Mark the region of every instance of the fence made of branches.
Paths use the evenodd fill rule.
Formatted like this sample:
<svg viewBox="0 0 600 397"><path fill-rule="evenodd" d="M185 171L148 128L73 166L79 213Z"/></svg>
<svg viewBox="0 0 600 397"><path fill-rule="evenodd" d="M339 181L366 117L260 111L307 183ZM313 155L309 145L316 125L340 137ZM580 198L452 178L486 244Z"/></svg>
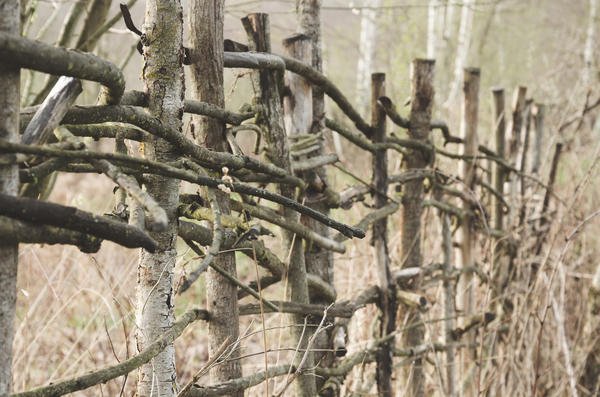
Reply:
<svg viewBox="0 0 600 397"><path fill-rule="evenodd" d="M410 108L404 115L386 94L386 75L372 74L370 118L366 120L321 68L318 16L308 1L299 12L301 32L284 40L285 55L272 53L268 14L251 14L242 19L248 43L224 40L222 1L190 1L191 48L182 46L182 8L176 1L148 0L144 34L135 25L126 6L121 9L128 29L140 35L139 48L144 58L145 91L130 91L119 67L95 55L20 37L18 26L20 14L0 16L0 188L0 255L2 307L0 318L1 371L0 396L11 393L11 350L19 244L68 244L88 253L98 252L104 239L141 252L138 273L136 318L138 354L116 364L11 395L20 396L57 396L84 390L138 370L138 394L192 396L242 395L246 389L264 383L268 395L338 396L353 369L373 363L378 396L395 396L400 380L412 396L430 395L428 378L433 374L440 395L475 395L486 382L492 382L512 339L508 325L527 307L512 300L511 285L535 285L546 272L543 254L558 199L553 191L562 148L561 142L555 145L547 175L542 175L545 106L528 98L525 87L517 87L511 108L506 106L503 88L493 89L493 125L495 148L481 144L478 131L480 69L464 69L460 135L454 135L445 122L434 118L434 60L417 59L412 62ZM239 316L264 316L269 313L288 313L295 353L291 362L265 366L264 371L243 375L241 364ZM46 201L56 173L103 174L117 186L113 213L101 215ZM367 236L372 246L377 282L355 292L350 300L339 300L334 285L334 253L345 253L347 241ZM209 324L209 361L188 384L176 382L173 342L198 321ZM369 181L354 175L355 184L337 192L329 181L332 170L340 168L338 155L326 152L326 135L336 134L371 157ZM236 113L225 109L223 68L247 68L255 95L247 106ZM54 76L38 105L19 109L19 69L28 69ZM357 311L369 305L377 309L377 326L370 340L357 351L349 352L349 322ZM174 317L174 294L184 294L200 277L206 277L207 304ZM176 286L173 275L177 237L198 257L185 279ZM238 278L233 250L238 250L268 273L249 285ZM73 105L82 91L82 79L101 84L98 102L92 105ZM401 262L391 261L389 226L401 231ZM362 204L369 210L358 223L350 225L341 221L344 211ZM424 239L440 247L444 258L438 263L424 263ZM598 383L598 368L591 365L577 382L591 391ZM237 136L242 130L257 135L254 153L244 153ZM279 255L260 240L275 231L282 238L285 256ZM429 208L436 214L439 234L425 236L423 222ZM266 300L264 290L285 284L285 300ZM88 138L113 140L114 151L99 151L90 145ZM338 107L342 117L333 120L324 111L325 96ZM199 187L198 194L179 194L182 181ZM184 96L184 73L190 73L193 82L188 100ZM125 141L140 142L144 156L129 151ZM427 289L442 288L443 301L432 301ZM183 134L182 114L192 114L189 134ZM401 160L402 172L392 174L388 162ZM105 25L93 28L88 44L101 35ZM269 379L284 378L273 391ZM255 302L240 305L237 300L250 296ZM199 382L204 373L210 373L210 383ZM534 259L522 267L523 257Z"/></svg>

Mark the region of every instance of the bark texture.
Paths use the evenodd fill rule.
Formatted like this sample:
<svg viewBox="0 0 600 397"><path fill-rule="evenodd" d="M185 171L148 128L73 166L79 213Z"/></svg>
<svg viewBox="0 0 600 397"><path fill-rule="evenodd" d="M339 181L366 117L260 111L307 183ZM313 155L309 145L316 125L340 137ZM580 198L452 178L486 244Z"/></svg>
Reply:
<svg viewBox="0 0 600 397"><path fill-rule="evenodd" d="M191 0L189 13L192 60L191 70L192 84L191 98L224 108L223 71L223 40L224 0ZM206 284L208 309L211 314L209 325L209 355L213 355L226 340L237 341L239 334L237 295L237 287L213 269L209 268L206 275ZM191 132L197 143L215 151L224 152L228 151L225 135L225 126L222 121L204 117L192 117ZM214 367L210 371L210 383L219 383L241 377L242 373L240 361L232 360ZM235 254L230 252L221 254L215 258L214 264L236 278ZM229 201L226 194L216 191L222 215L230 214ZM243 391L233 391L230 396L243 396ZM233 357L238 353L234 352Z"/></svg>
<svg viewBox="0 0 600 397"><path fill-rule="evenodd" d="M285 78L291 93L284 98L285 117L284 118L286 130L290 137L308 133L313 120L312 107L312 92L311 85L302 77L288 72ZM293 239L288 274L290 296L288 300L301 303L309 303L307 280L307 271L305 261L303 240L296 235ZM296 35L284 40L284 47L291 56L307 63L310 59L311 53L310 39L305 35ZM295 396L316 396L316 385L314 375L300 375L295 382ZM308 328L303 332L302 327L293 327L294 337L301 349L305 349L309 338L315 329ZM313 352L308 352L303 368L312 368L314 361ZM290 316L293 324L303 324L305 316L297 314ZM294 365L299 365L301 357L297 356Z"/></svg>
<svg viewBox="0 0 600 397"><path fill-rule="evenodd" d="M379 286L381 290L380 307L382 314L380 328L380 337L384 337L395 331L397 304L395 282L390 272L390 263L387 239L387 217L373 223L372 236L372 244L374 248L377 268ZM377 143L385 142L386 116L385 112L378 104L378 98L385 96L385 73L376 73L371 75L371 117L373 129L372 142ZM383 149L374 152L372 162L373 173L372 178L372 184L375 188L374 199L374 206L378 209L384 207L387 203L388 177L387 151ZM381 349L378 353L376 376L379 396L392 396L393 350L394 338L391 338L387 343L383 344Z"/></svg>
<svg viewBox="0 0 600 397"><path fill-rule="evenodd" d="M159 243L159 249L154 254L142 249L138 269L137 305L136 309L137 339L138 351L142 351L160 336L170 329L174 321L173 304L173 273L176 257L175 243L177 236L177 225L176 212L179 199L179 180L153 175L148 177L147 190L156 201L167 213L169 224L164 232L150 234ZM144 45L144 63L143 76L148 96L149 112L170 129L181 133L184 95L182 29L182 9L179 1L159 0L148 0L146 6ZM175 396L176 381L174 347L170 344L148 364L140 366L137 392L139 396ZM163 139L153 136L144 146L144 153L149 159L164 162L176 161L178 156L172 145Z"/></svg>
<svg viewBox="0 0 600 397"><path fill-rule="evenodd" d="M433 82L435 61L431 60L418 59L412 62L411 105L409 137L426 143L429 139L431 118L434 96ZM403 267L422 267L421 240L421 218L423 210L423 179L415 179L404 184L402 201L403 207L402 238L401 237ZM412 368L411 385L410 390L412 396L424 396L424 386L425 380L422 365L422 358L415 358ZM429 154L414 149L405 156L407 170L425 168L430 162ZM416 346L422 343L424 331L423 327L416 326L410 329L405 335L405 346ZM409 321L417 323L421 320L417 312L411 314Z"/></svg>
<svg viewBox="0 0 600 397"><path fill-rule="evenodd" d="M8 394L11 390L12 384L12 349L14 330L14 322L16 299L16 288L18 257L18 244L0 242L0 355L2 359L0 363L0 395ZM0 139L11 141L17 141L19 128L19 97L20 73L18 67L0 62ZM20 2L13 0L0 0L0 32L16 35L20 34ZM19 183L18 168L15 164L0 165L0 194L17 195Z"/></svg>
<svg viewBox="0 0 600 397"><path fill-rule="evenodd" d="M321 0L298 0L297 5L299 31L310 38L311 65L317 72L323 72L323 67L321 21ZM305 191L306 205L329 217L330 209L324 191L328 186L327 169L322 165L305 174L305 179L310 187ZM334 285L334 268L333 253L314 244L307 244L305 248L305 261L307 273L315 275L327 283ZM313 134L319 134L325 131L325 106L324 97L325 89L319 85L312 85L312 123L309 130ZM329 237L330 231L327 226L303 215L300 220L307 227L322 236ZM325 350L331 348L332 328L319 334L315 342L315 349ZM334 355L316 351L314 359L326 368L333 364ZM310 293L310 303L327 305L333 302L326 297ZM319 139L319 149L310 156L322 156L324 151L323 141ZM321 316L311 316L311 323L317 326L321 321ZM323 386L324 380L317 378L317 388L319 389Z"/></svg>

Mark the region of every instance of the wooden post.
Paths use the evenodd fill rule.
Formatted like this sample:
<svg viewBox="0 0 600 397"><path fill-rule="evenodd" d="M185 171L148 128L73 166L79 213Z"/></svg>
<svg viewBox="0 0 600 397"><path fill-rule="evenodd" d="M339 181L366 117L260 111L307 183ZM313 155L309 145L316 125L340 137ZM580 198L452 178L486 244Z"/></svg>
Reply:
<svg viewBox="0 0 600 397"><path fill-rule="evenodd" d="M545 105L536 103L533 108L533 115L535 135L533 147L533 159L531 171L535 175L539 174L539 172L541 161L541 148L543 140L544 134L544 122L545 114L546 110Z"/></svg>
<svg viewBox="0 0 600 397"><path fill-rule="evenodd" d="M298 31L310 38L310 56L306 63L312 66L316 71L323 71L322 51L321 18L321 0L297 0L297 17ZM305 203L311 208L329 216L330 209L327 200L327 195L325 190L328 186L327 168L323 166L304 174L304 178L309 186L305 193ZM327 283L333 285L334 279L334 266L333 253L314 244L306 244L305 251L305 261L307 273L317 276ZM325 132L325 105L323 88L315 84L312 88L312 121L308 133L319 134ZM314 348L321 351L314 352L315 362L319 362L321 366L328 367L333 364L334 356L324 351L332 349L332 327L324 332L320 333L315 341ZM301 216L301 223L322 236L329 237L331 232L327 226L309 217ZM328 298L311 293L310 298L311 303L327 305L333 302ZM319 149L310 155L312 156L324 155L323 141L319 140ZM311 316L311 324L318 325L322 319L318 316ZM323 385L324 379L317 377L316 381L318 390Z"/></svg>
<svg viewBox="0 0 600 397"><path fill-rule="evenodd" d="M512 166L517 167L517 162L519 151L521 144L521 132L523 125L523 114L525 109L527 88L523 86L520 86L515 89L513 96L512 111L512 116L508 130L508 139L506 159ZM511 173L508 177L508 193L509 199L508 201L511 206L514 206L516 202L517 186L517 175ZM514 210L508 213L509 225L515 220Z"/></svg>
<svg viewBox="0 0 600 397"><path fill-rule="evenodd" d="M224 46L223 42L224 0L190 0L189 18L191 53L192 64L190 65L192 82L190 90L192 98L224 108L223 67ZM209 325L209 355L212 357L226 340L237 341L239 336L239 320L237 298L237 286L211 267L206 272L206 289L208 308L211 314ZM225 126L223 122L209 117L193 116L191 126L192 136L196 135L196 142L214 151L230 151L224 133ZM234 352L231 360L220 365L212 367L209 373L211 383L217 383L241 377L242 373L241 364L236 358L240 352ZM234 251L218 254L213 263L235 277L237 273ZM215 192L222 215L230 214L229 196L220 190ZM231 393L231 396L243 396L243 392Z"/></svg>
<svg viewBox="0 0 600 397"><path fill-rule="evenodd" d="M556 144L551 166L546 190L542 204L540 216L538 239L536 246L536 255L540 254L547 232L545 228L548 222L548 216L547 212L549 207L557 172L559 162L562 151L563 144L560 142Z"/></svg>
<svg viewBox="0 0 600 397"><path fill-rule="evenodd" d="M463 101L461 111L461 137L465 143L461 151L466 156L476 156L478 152L478 138L477 134L478 120L480 70L476 68L465 68L463 80ZM475 258L476 234L474 228L475 220L467 215L463 220L459 231L460 247L458 261L459 266L463 268L472 268L476 265ZM461 273L457 287L457 303L459 311L464 315L463 319L468 318L475 312L475 279L471 271ZM473 159L460 162L460 174L463 181L462 189L469 198L477 199L475 192L476 169L477 161ZM463 201L462 205L467 214L477 209L468 203ZM466 354L462 354L462 370L463 374L467 373L467 365ZM468 340L474 343L474 336Z"/></svg>
<svg viewBox="0 0 600 397"><path fill-rule="evenodd" d="M430 127L434 96L434 72L435 60L417 59L412 62L411 77L411 104L409 136L413 139L425 142L429 139L431 129ZM402 256L404 267L422 267L421 240L421 218L423 210L423 178L408 181L404 186L402 201L403 208L402 235L401 241L402 247ZM411 396L424 396L424 376L421 358L415 358L412 368ZM405 157L407 170L426 168L432 160L427 153L419 151L410 151ZM424 330L422 326L415 326L405 333L404 342L406 346L415 346L423 343ZM409 325L420 323L420 314L412 311L409 318Z"/></svg>
<svg viewBox="0 0 600 397"><path fill-rule="evenodd" d="M286 71L286 82L290 92L284 99L284 113L285 129L290 136L309 133L313 119L312 110L312 89L310 83L300 76ZM289 300L301 303L309 303L306 270L302 240L296 234L293 238L294 243L292 248L288 273L288 281L290 294ZM283 43L286 52L292 57L306 63L311 64L310 38L302 34L297 34L286 39ZM295 395L308 397L316 395L316 386L315 377L311 375L300 375L295 383ZM300 327L293 327L294 338L299 343L300 349L306 349L308 339L315 330L310 328L303 331ZM312 368L314 361L314 356L312 352L307 352L307 357L303 369ZM304 315L290 315L293 324L304 324ZM301 356L296 356L295 365L299 364Z"/></svg>
<svg viewBox="0 0 600 397"><path fill-rule="evenodd" d="M521 153L521 157L519 169L521 173L520 180L520 192L519 215L518 225L522 226L524 222L527 211L527 203L528 199L527 194L528 186L527 181L524 175L527 171L527 162L530 143L530 134L532 121L533 99L526 100L525 120L523 142L523 148Z"/></svg>
<svg viewBox="0 0 600 397"><path fill-rule="evenodd" d="M0 363L0 395L8 395L12 390L12 349L14 333L14 321L17 293L18 244L2 241L0 245L0 355L2 359ZM20 68L0 62L0 139L6 140L10 142L18 142L19 136ZM0 16L0 32L16 35L20 35L20 1L2 1ZM2 162L0 169L0 193L17 196L19 185L18 165L10 161ZM4 156L0 156L4 160Z"/></svg>
<svg viewBox="0 0 600 397"><path fill-rule="evenodd" d="M499 158L504 158L505 154L505 133L506 129L505 116L505 103L504 88L492 88L493 100L493 114L494 112L493 127L495 132L496 142L496 152ZM494 187L497 193L503 196L504 190L504 186L506 175L504 167L496 162L495 169ZM496 197L494 203L494 228L498 230L503 230L504 206L501 200Z"/></svg>
<svg viewBox="0 0 600 397"><path fill-rule="evenodd" d="M387 242L387 217L373 223L372 232L372 239L371 243L374 247L380 291L380 309L382 313L380 328L380 338L385 336L395 331L397 303L395 282L390 272L389 254ZM377 102L378 98L385 96L385 73L373 73L371 77L371 124L373 128L372 143L384 142L386 137L386 114ZM379 396L392 396L394 388L392 384L394 338L384 344L377 354L377 366L376 377ZM372 185L375 189L373 195L375 208L381 208L387 204L387 196L382 194L388 191L387 150L379 150L374 153L372 162L373 166Z"/></svg>
<svg viewBox="0 0 600 397"><path fill-rule="evenodd" d="M252 82L255 93L254 102L258 109L257 122L262 128L267 148L267 155L270 161L277 166L286 170L291 174L292 170L288 140L286 135L283 112L279 87L279 79L280 75L277 71L269 70L254 70L252 74ZM262 13L252 13L241 19L247 34L249 49L253 51L271 53L269 15ZM296 237L297 243L295 245L295 234L283 229L285 252L293 251L290 259L294 261L291 267L296 268L304 266L301 248L301 240ZM280 208L285 218L291 222L297 222L299 218L297 213L288 207L282 205ZM285 184L279 184L279 190L282 195L289 198L295 198L295 188ZM302 323L302 316L294 316L295 323ZM266 381L265 395L269 395L269 381ZM260 288L259 279L256 284ZM299 284L301 289L305 286Z"/></svg>
<svg viewBox="0 0 600 397"><path fill-rule="evenodd" d="M445 276L443 281L444 297L444 314L446 318L444 322L444 328L445 342L448 347L446 351L446 368L447 388L446 392L448 397L455 397L457 390L456 381L457 383L456 375L455 360L456 362L454 343L455 343L454 330L456 312L455 299L455 290L451 275L453 271L452 254L453 250L452 241L452 234L450 222L450 216L446 213L440 211L440 216L442 223L442 228L443 240L442 245L444 257L444 272Z"/></svg>

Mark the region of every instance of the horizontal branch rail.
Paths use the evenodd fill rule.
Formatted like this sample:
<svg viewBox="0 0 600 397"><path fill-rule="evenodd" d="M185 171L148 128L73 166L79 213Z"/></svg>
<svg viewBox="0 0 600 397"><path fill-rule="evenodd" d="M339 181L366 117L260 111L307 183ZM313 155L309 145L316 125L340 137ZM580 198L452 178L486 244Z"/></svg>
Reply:
<svg viewBox="0 0 600 397"><path fill-rule="evenodd" d="M122 72L116 65L92 54L82 52L54 46L22 37L0 32L0 60L21 67L55 75L63 75L98 82L104 86L103 90L104 102L111 105L118 104L124 92L125 82Z"/></svg>
<svg viewBox="0 0 600 397"><path fill-rule="evenodd" d="M244 121L255 116L254 112L237 113L229 111L209 103L193 100L186 99L184 102L184 112L187 113L196 114L211 117L233 125L239 125ZM122 105L148 107L148 96L145 92L139 91L126 91L123 96L120 103Z"/></svg>
<svg viewBox="0 0 600 397"><path fill-rule="evenodd" d="M157 243L139 228L106 217L93 214L76 208L23 197L16 197L0 193L0 214L18 220L59 227L84 233L115 242L129 248L137 248L141 247L151 252L157 250Z"/></svg>

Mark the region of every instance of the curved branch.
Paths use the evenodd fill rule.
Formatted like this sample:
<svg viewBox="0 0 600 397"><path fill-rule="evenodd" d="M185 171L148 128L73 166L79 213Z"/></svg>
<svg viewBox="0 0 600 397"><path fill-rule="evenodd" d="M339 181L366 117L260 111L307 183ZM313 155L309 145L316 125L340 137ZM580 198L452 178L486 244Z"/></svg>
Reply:
<svg viewBox="0 0 600 397"><path fill-rule="evenodd" d="M0 218L0 240L11 243L48 244L52 245L57 244L73 245L78 247L81 252L88 253L96 253L100 248L102 240L93 236L83 233L51 226L27 223L8 218Z"/></svg>
<svg viewBox="0 0 600 397"><path fill-rule="evenodd" d="M165 140L174 145L180 150L208 168L219 170L224 166L234 169L246 168L281 177L289 176L287 172L279 167L244 156L237 156L223 152L215 152L197 145L180 133L167 127L140 108L129 106L94 106L86 107L76 106L69 110L63 119L63 124L88 124L112 122L119 122L131 124ZM22 117L26 119L26 115L22 113Z"/></svg>
<svg viewBox="0 0 600 397"><path fill-rule="evenodd" d="M241 113L235 113L209 103L192 100L184 100L184 112L194 114L206 116L214 118L233 125L239 125L244 121L253 117L254 117L254 112ZM148 107L148 97L146 93L141 91L127 91L124 94L120 104L133 106Z"/></svg>
<svg viewBox="0 0 600 397"><path fill-rule="evenodd" d="M118 104L124 92L125 84L124 76L119 68L115 65L94 55L64 48L56 47L37 41L30 40L22 37L0 32L0 57L3 61L11 64L49 74L69 76L101 83L104 87L102 91L103 102L107 104Z"/></svg>
<svg viewBox="0 0 600 397"><path fill-rule="evenodd" d="M253 53L225 52L224 57L224 67L242 67L252 69L262 68L275 69L280 69L280 61L267 63L259 61L266 56L273 59L278 58L283 61L286 70L300 75L314 85L320 86L323 90L354 123L357 129L362 132L368 137L371 135L371 127L360 115L340 90L323 74L310 66L292 58L279 55L275 55L262 53Z"/></svg>
<svg viewBox="0 0 600 397"><path fill-rule="evenodd" d="M45 225L55 226L95 236L103 239L112 241L129 248L137 248L141 247L153 253L158 247L156 242L140 229L103 216L96 215L73 207L56 204L23 197L19 198L4 194L0 194L0 214L18 220Z"/></svg>
<svg viewBox="0 0 600 397"><path fill-rule="evenodd" d="M150 170L157 174L176 178L200 185L216 188L225 183L220 179L207 177L162 163L115 153L107 153L87 151L73 151L57 149L48 147L16 144L0 140L0 153L21 153L34 154L55 157L74 158L87 160L91 158L103 158L144 169L145 171ZM349 226L334 220L296 201L266 190L254 187L241 183L234 182L228 185L234 192L259 197L288 207L300 213L310 217L330 227L339 231L344 235L350 238L354 237L361 238L365 236L364 230ZM190 161L184 159L183 162Z"/></svg>

